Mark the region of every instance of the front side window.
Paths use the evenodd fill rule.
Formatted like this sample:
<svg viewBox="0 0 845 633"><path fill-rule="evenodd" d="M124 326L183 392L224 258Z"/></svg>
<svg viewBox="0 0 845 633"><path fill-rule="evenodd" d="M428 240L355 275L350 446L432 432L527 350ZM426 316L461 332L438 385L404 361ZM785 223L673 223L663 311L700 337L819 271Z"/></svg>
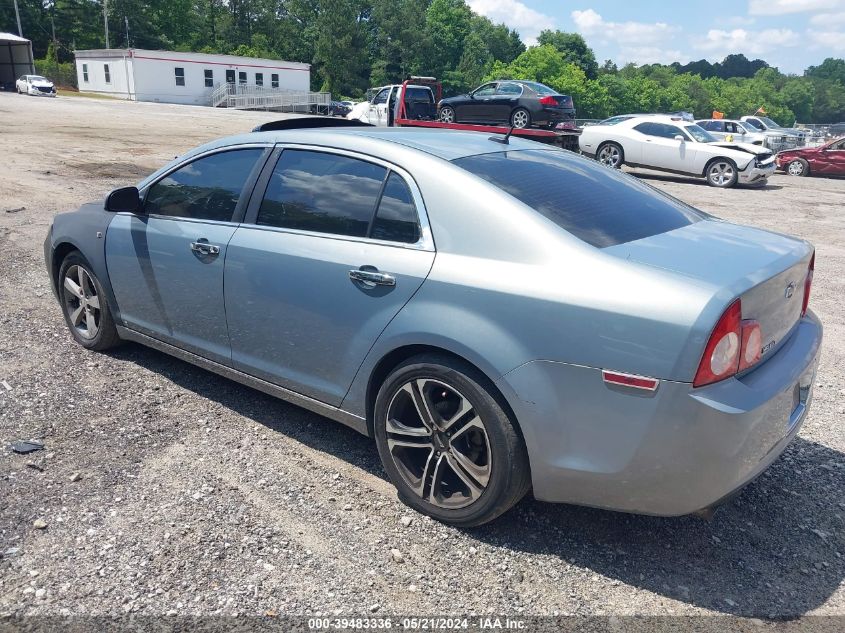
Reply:
<svg viewBox="0 0 845 633"><path fill-rule="evenodd" d="M108 64L104 64L104 69L105 83L111 83L111 78L109 65Z"/></svg>
<svg viewBox="0 0 845 633"><path fill-rule="evenodd" d="M275 74L271 74L271 87L275 88L279 88L279 75L274 73Z"/></svg>
<svg viewBox="0 0 845 633"><path fill-rule="evenodd" d="M593 246L601 248L640 239L689 225L704 218L704 214L669 196L657 191L633 177L564 151L548 150L521 150L500 152L466 157L452 161L458 166L498 187L576 237Z"/></svg>
<svg viewBox="0 0 845 633"><path fill-rule="evenodd" d="M213 87L214 83L213 74L213 69L204 69L204 75L205 87Z"/></svg>
<svg viewBox="0 0 845 633"><path fill-rule="evenodd" d="M415 243L419 240L420 232L417 213L410 190L404 179L392 171L385 185L371 231L370 236L375 239L405 243Z"/></svg>
<svg viewBox="0 0 845 633"><path fill-rule="evenodd" d="M247 84L247 73L243 71L239 71L238 75L239 77L239 83L243 85Z"/></svg>
<svg viewBox="0 0 845 633"><path fill-rule="evenodd" d="M257 224L262 225L366 238L387 172L386 168L361 160L345 156L304 150L284 150L275 167L258 213Z"/></svg>
<svg viewBox="0 0 845 633"><path fill-rule="evenodd" d="M263 86L263 73L256 73L255 78L255 84L259 86Z"/></svg>
<svg viewBox="0 0 845 633"><path fill-rule="evenodd" d="M144 207L145 213L184 218L223 221L231 221L245 183L263 150L259 147L221 152L198 159L169 174L151 186L145 197Z"/></svg>
<svg viewBox="0 0 845 633"><path fill-rule="evenodd" d="M697 142L708 143L717 141L718 139L697 125L693 124L694 125L686 125L684 128L688 134L692 136Z"/></svg>
<svg viewBox="0 0 845 633"><path fill-rule="evenodd" d="M83 80L85 82L89 82L88 69L88 68L87 64L82 64Z"/></svg>
<svg viewBox="0 0 845 633"><path fill-rule="evenodd" d="M495 94L496 88L496 84L492 83L483 85L471 94L475 97L482 97L491 96Z"/></svg>
<svg viewBox="0 0 845 633"><path fill-rule="evenodd" d="M372 101L372 104L375 105L387 103L389 94L390 94L391 88L384 88L376 94Z"/></svg>
<svg viewBox="0 0 845 633"><path fill-rule="evenodd" d="M174 68L175 76L175 82L177 86L185 86L185 79L184 68L177 67Z"/></svg>

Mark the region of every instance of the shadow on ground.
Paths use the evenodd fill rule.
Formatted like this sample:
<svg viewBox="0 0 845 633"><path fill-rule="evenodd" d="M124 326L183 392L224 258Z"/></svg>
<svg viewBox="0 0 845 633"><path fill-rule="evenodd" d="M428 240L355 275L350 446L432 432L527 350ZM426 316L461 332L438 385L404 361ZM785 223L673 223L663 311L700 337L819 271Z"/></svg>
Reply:
<svg viewBox="0 0 845 633"><path fill-rule="evenodd" d="M686 176L638 170L625 171L625 172L645 180L650 180L683 184L706 187L711 187L705 179L691 176ZM739 184L735 186L740 189L748 189L766 191L772 191L784 188L780 185L776 185L768 182L764 185L756 184Z"/></svg>
<svg viewBox="0 0 845 633"><path fill-rule="evenodd" d="M694 517L666 518L639 516L581 507L541 503L528 496L513 510L491 524L465 532L470 537L500 547L543 556L554 556L621 582L689 604L729 614L774 618L794 618L824 604L845 579L843 524L845 501L841 498L845 461L842 453L799 437L764 475L719 510L710 522ZM339 424L142 346L127 344L113 354L161 374L177 384L272 429L334 456L384 479L385 475L372 441Z"/></svg>

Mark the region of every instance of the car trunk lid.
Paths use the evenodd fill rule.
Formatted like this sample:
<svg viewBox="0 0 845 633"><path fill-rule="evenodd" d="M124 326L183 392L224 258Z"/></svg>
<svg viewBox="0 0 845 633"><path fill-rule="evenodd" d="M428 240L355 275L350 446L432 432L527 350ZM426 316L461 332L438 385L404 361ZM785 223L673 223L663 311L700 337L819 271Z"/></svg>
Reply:
<svg viewBox="0 0 845 633"><path fill-rule="evenodd" d="M712 328L724 309L736 298L742 299L742 319L754 319L760 323L764 356L771 354L786 340L801 316L805 280L813 250L811 245L801 240L776 233L715 220L704 220L675 230L603 249L609 254L675 272L713 288L715 300L712 314L705 316Z"/></svg>

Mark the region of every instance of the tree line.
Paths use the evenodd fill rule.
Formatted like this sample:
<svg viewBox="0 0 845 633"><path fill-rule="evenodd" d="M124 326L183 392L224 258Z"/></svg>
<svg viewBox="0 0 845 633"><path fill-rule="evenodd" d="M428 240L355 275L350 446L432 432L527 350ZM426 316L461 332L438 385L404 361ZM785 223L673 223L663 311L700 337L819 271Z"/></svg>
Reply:
<svg viewBox="0 0 845 633"><path fill-rule="evenodd" d="M537 80L574 97L579 118L601 118L624 112L689 111L702 118L716 109L732 117L750 114L760 107L782 124L844 121L845 117L845 60L829 58L800 75L785 75L762 60L733 54L716 64L703 60L687 63L618 66L608 60L601 64L580 34L543 30L536 46L526 47L516 31L473 12L464 0L108 0L110 46L222 53L312 63L312 89L329 91L337 97L361 98L368 87L394 82L414 74L439 77L447 94L466 92L487 79L512 78ZM24 35L32 40L36 57L47 59L38 67L58 70L73 58L73 49L105 48L103 0L23 0L19 2ZM0 16L0 30L17 32L12 2L5 1Z"/></svg>

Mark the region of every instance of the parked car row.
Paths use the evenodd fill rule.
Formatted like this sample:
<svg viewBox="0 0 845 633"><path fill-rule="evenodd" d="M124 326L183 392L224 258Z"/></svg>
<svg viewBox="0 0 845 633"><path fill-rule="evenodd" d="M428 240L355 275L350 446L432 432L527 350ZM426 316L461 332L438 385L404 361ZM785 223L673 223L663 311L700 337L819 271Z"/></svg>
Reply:
<svg viewBox="0 0 845 633"><path fill-rule="evenodd" d="M662 115L623 115L583 129L579 141L581 151L611 168L619 168L623 165L655 169L705 178L711 186L722 188L732 187L738 184L764 184L777 168L772 150L750 143L719 140L697 124L688 122L679 117Z"/></svg>

